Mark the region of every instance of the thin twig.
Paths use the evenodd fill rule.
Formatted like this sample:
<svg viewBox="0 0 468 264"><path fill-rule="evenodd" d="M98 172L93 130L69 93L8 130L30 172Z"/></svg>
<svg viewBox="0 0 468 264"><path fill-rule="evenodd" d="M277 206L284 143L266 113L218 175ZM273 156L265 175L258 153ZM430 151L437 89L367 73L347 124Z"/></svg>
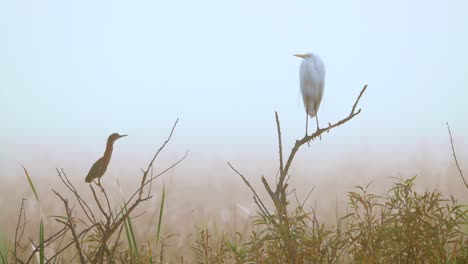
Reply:
<svg viewBox="0 0 468 264"><path fill-rule="evenodd" d="M120 239L121 234L124 227L124 226L123 224L120 228L120 229L117 235L117 238L112 249L112 250L111 254L114 255L115 255L115 250L117 249L118 243Z"/></svg>
<svg viewBox="0 0 468 264"><path fill-rule="evenodd" d="M153 158L149 164L147 170L145 170L141 183L141 185L143 185L149 172L151 167L152 167L155 160L159 154L170 140L172 136L179 119L177 118L168 137L161 147L158 149ZM142 192L143 190L140 190L140 198L142 194Z"/></svg>
<svg viewBox="0 0 468 264"><path fill-rule="evenodd" d="M58 175L67 188L74 194L77 199L79 204L89 221L94 224L97 223L96 219L91 209L78 192L69 179L63 168L60 170L57 169Z"/></svg>
<svg viewBox="0 0 468 264"><path fill-rule="evenodd" d="M129 199L124 203L124 207L127 207L133 199L138 194L140 193L140 190L153 181L157 178L162 175L168 171L172 169L184 160L187 156L189 152L188 149L182 158L181 158L176 162L164 170L153 177L149 179L135 191ZM120 212L116 215L116 219L119 218L123 211L121 209ZM146 200L151 197L149 196L147 196L147 197L143 199ZM142 198L138 198L137 196L137 200L143 200Z"/></svg>
<svg viewBox="0 0 468 264"><path fill-rule="evenodd" d="M255 190L251 185L249 181L238 171L232 166L230 162L227 162L227 163L232 170L242 178L244 182L251 190L258 201L261 205L262 208L259 209L263 209L268 215L269 216L271 216L268 210L259 196Z"/></svg>
<svg viewBox="0 0 468 264"><path fill-rule="evenodd" d="M65 250L73 244L76 242L73 240L70 242L59 251L54 254L47 263L49 262L64 251ZM95 224L80 232L77 236L78 237L80 237L91 230L91 229L95 227Z"/></svg>
<svg viewBox="0 0 468 264"><path fill-rule="evenodd" d="M53 191L62 201L64 205L66 214L68 219L67 224L68 227L71 231L72 235L72 239L75 243L75 246L79 255L81 263L85 263L85 261L80 244L78 239L73 221L72 212L69 207L68 202L68 200L62 197L59 193L54 190Z"/></svg>
<svg viewBox="0 0 468 264"><path fill-rule="evenodd" d="M354 112L355 114L355 110L358 103L360 99L366 90L367 89L367 85L365 85L361 91L357 99L354 104L350 113L350 117ZM360 109L359 110L360 112Z"/></svg>
<svg viewBox="0 0 468 264"><path fill-rule="evenodd" d="M278 113L275 110L275 118L277 126L278 141L279 145L279 151L280 169L280 174L284 173L283 172L283 159L282 142L281 131L279 123Z"/></svg>
<svg viewBox="0 0 468 264"><path fill-rule="evenodd" d="M46 239L41 243L37 245L34 244L34 240L33 242L31 238L30 241L31 243L34 247L34 249L30 255L26 263L30 263L30 262L34 256L40 249L42 246L42 248L46 248L62 235L63 232L66 232L67 228L65 225L62 229L57 232Z"/></svg>
<svg viewBox="0 0 468 264"><path fill-rule="evenodd" d="M274 201L275 205L279 202L277 195L273 192L266 179L263 175L261 178L261 180L265 188L272 199Z"/></svg>
<svg viewBox="0 0 468 264"><path fill-rule="evenodd" d="M101 191L104 195L106 201L107 207L109 214L109 218L107 220L107 225L109 225L113 217L113 216L109 200L107 194L105 190L99 181L98 180L98 184L96 184L100 187Z"/></svg>
<svg viewBox="0 0 468 264"><path fill-rule="evenodd" d="M446 124L447 126L450 138L450 140L453 156L457 167L460 175L464 183L466 188L468 189L468 185L466 180L465 179L462 171L459 165L455 151L452 136L451 132L448 121Z"/></svg>
<svg viewBox="0 0 468 264"><path fill-rule="evenodd" d="M108 223L110 217L109 216L103 208L98 198L94 189L91 184L89 186L92 192L94 198L101 212L104 216L106 220L108 226L109 221Z"/></svg>

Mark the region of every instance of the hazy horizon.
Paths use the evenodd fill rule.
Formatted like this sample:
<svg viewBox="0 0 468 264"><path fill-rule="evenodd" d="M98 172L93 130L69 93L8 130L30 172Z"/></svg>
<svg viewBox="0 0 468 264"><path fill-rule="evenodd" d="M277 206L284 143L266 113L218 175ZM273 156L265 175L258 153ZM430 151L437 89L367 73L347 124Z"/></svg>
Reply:
<svg viewBox="0 0 468 264"><path fill-rule="evenodd" d="M205 172L233 161L240 166L261 168L263 163L276 162L277 147L274 111L278 111L282 126L285 151L304 133L304 110L300 99L298 73L300 60L291 54L312 51L322 56L326 69L325 95L319 114L321 126L338 120L348 114L356 96L364 84L370 85L360 104L363 112L349 123L335 130L299 153L297 166L337 162L350 156L366 159L390 159L397 164L427 151L439 161L452 162L445 122L450 122L463 166L466 156L468 77L468 18L465 14L468 4L462 1L446 3L423 1L381 3L362 1L358 4L341 1L332 2L298 1L285 3L266 1L221 3L214 1L201 1L186 3L145 1L130 5L124 2L94 2L66 3L58 1L0 3L0 31L4 40L0 44L0 118L3 122L0 140L0 177L23 177L18 161L41 178L54 173L55 167L62 167L84 175L93 162L102 155L105 141L111 132L130 134L116 144L111 171L136 171L145 164L168 133L175 118L181 118L172 143L163 158L170 162L190 150L186 166L195 171Z"/></svg>

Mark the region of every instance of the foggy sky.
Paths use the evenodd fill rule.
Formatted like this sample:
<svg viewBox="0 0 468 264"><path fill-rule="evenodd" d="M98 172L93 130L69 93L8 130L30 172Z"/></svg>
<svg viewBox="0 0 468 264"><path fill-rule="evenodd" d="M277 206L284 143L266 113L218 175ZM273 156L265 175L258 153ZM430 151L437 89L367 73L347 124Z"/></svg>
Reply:
<svg viewBox="0 0 468 264"><path fill-rule="evenodd" d="M304 133L304 111L300 97L298 71L301 62L291 54L310 51L318 53L323 59L326 69L325 93L319 114L321 125L338 120L348 114L356 96L364 84L370 85L361 103L363 113L348 124L327 135L310 150L301 152L302 157L336 158L357 149L361 152L402 153L427 147L429 151L446 147L447 137L445 122L450 122L460 145L468 132L467 114L468 84L468 5L466 1L229 1L78 1L1 1L0 6L0 119L2 123L0 158L2 176L18 169L17 161L48 171L56 167L73 167L82 173L101 155L108 135L116 131L130 136L118 142L117 160L140 160L143 165L168 133L174 119L181 118L167 159L175 159L188 148L192 158L216 163L239 158L276 157L275 110L279 112L286 148Z"/></svg>

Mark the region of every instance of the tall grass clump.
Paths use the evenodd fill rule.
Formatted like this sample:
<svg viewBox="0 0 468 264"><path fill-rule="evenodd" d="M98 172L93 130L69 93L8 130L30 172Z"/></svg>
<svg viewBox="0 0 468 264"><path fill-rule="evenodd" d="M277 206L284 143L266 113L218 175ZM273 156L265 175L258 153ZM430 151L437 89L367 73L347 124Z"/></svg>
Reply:
<svg viewBox="0 0 468 264"><path fill-rule="evenodd" d="M354 261L368 263L467 263L468 259L467 250L467 235L462 231L468 223L468 216L466 206L459 205L453 197L446 198L439 191L425 191L421 193L414 191L414 182L416 177L404 180L399 178L385 196L378 196L368 192L367 188L357 187L358 191L349 193L349 205L352 212L344 218L348 221L345 235L349 242L348 255Z"/></svg>
<svg viewBox="0 0 468 264"><path fill-rule="evenodd" d="M468 263L468 237L464 231L468 226L468 212L466 206L459 205L453 197L444 197L439 191L430 191L418 192L414 190L415 177L408 179L396 179L392 186L384 196L369 192L369 186L357 186L355 191L348 192L348 214L337 219L335 223L323 223L313 209L306 209L303 203L296 202L286 218L290 228L287 235L295 246L295 262L287 262L288 252L281 239L283 230L278 229L278 217L276 213L267 217L259 213L252 222L254 228L248 236L237 235L241 240L236 242L235 248L227 233L215 239L205 230L199 232L194 250L197 263Z"/></svg>

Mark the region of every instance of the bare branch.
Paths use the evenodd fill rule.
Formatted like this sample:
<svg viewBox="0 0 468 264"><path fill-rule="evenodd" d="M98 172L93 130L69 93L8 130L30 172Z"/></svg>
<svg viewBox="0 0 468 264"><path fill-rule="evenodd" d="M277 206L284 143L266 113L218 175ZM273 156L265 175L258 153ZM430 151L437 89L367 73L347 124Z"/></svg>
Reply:
<svg viewBox="0 0 468 264"><path fill-rule="evenodd" d="M276 205L279 201L275 193L273 192L266 179L263 175L261 178L261 179L264 186L270 196Z"/></svg>
<svg viewBox="0 0 468 264"><path fill-rule="evenodd" d="M468 189L468 186L467 181L466 181L462 171L459 165L455 151L452 136L451 132L448 121L446 124L447 126L450 138L450 140L453 156L457 167L460 175L464 183L466 188Z"/></svg>
<svg viewBox="0 0 468 264"><path fill-rule="evenodd" d="M153 158L149 164L147 169L144 172L144 173L141 184L143 186L149 171L151 167L152 167L155 160L159 154L170 140L172 136L179 119L177 118L168 137L161 147L158 149ZM140 196L141 198L142 192L143 190L140 190Z"/></svg>
<svg viewBox="0 0 468 264"><path fill-rule="evenodd" d="M67 175L63 169L59 170L57 168L58 175L67 188L74 194L77 199L79 204L89 221L93 223L97 223L96 219L92 211L88 205L80 195L69 179Z"/></svg>
<svg viewBox="0 0 468 264"><path fill-rule="evenodd" d="M63 235L63 233L67 231L67 226L65 226L57 232L46 239L41 243L35 246L31 238L30 242L34 245L34 249L30 255L26 263L30 263L30 262L34 256L39 250L41 247L46 248L62 235Z"/></svg>
<svg viewBox="0 0 468 264"><path fill-rule="evenodd" d="M107 222L107 226L109 223L110 216L109 218L109 216L103 208L98 198L94 189L91 184L89 186L92 192L94 198L97 204L99 209L104 216Z"/></svg>
<svg viewBox="0 0 468 264"><path fill-rule="evenodd" d="M279 145L279 151L280 169L280 175L283 174L283 155L282 146L281 131L279 121L278 113L275 110L275 118L277 126L278 141Z"/></svg>
<svg viewBox="0 0 468 264"><path fill-rule="evenodd" d="M73 244L76 242L73 240L70 242L59 251L55 253L56 254L52 256L49 261L45 262L48 263L56 257ZM76 236L79 237L80 237L88 232L97 225L95 224L82 231Z"/></svg>
<svg viewBox="0 0 468 264"><path fill-rule="evenodd" d="M183 161L187 156L189 152L188 150L187 150L183 157L173 164L164 170L153 177L149 179L135 191L129 199L124 203L124 207L127 207L130 203L140 192L140 190L153 181L157 178L173 168ZM116 216L116 219L119 218L122 213L122 209ZM136 201L139 200L148 200L146 199L150 197L148 196L147 198L143 199L139 196Z"/></svg>
<svg viewBox="0 0 468 264"><path fill-rule="evenodd" d="M109 218L107 220L107 225L109 225L113 217L112 211L110 205L110 204L106 190L104 189L100 182L99 180L97 185L100 187L101 191L104 195L106 201L107 207L109 214Z"/></svg>
<svg viewBox="0 0 468 264"><path fill-rule="evenodd" d="M117 235L117 240L116 238L113 248L112 246L112 250L111 254L114 255L115 255L115 252L117 248L118 244L119 243L121 234L124 227L124 225L122 225L119 230L118 234Z"/></svg>
<svg viewBox="0 0 468 264"><path fill-rule="evenodd" d="M362 96L366 90L367 89L367 85L365 85L361 91L357 99L354 104L350 113L350 117L354 112L355 114L355 111L356 107ZM358 111L359 112L361 109L358 110Z"/></svg>
<svg viewBox="0 0 468 264"><path fill-rule="evenodd" d="M284 180L289 170L295 155L301 146L314 139L320 136L321 134L341 125L347 122L360 113L362 109L356 110L356 108L363 94L367 88L366 84L362 89L353 106L349 115L345 118L339 121L334 124L329 124L329 126L325 128L319 129L310 136L304 136L301 140L297 140L292 150L284 168L283 172L280 176L278 187L283 187ZM274 193L279 193L280 190L278 188Z"/></svg>
<svg viewBox="0 0 468 264"><path fill-rule="evenodd" d="M68 204L68 200L63 198L59 193L54 190L53 191L62 201L64 205L68 220L67 223L68 228L71 230L72 236L72 241L74 241L75 245L76 248L80 258L80 262L82 263L86 263L83 254L76 232L74 223L73 222L72 212L71 211Z"/></svg>
<svg viewBox="0 0 468 264"><path fill-rule="evenodd" d="M144 186L151 182L155 179L164 174L175 167L184 160L187 156L189 152L189 150L187 150L183 157L178 160L178 161L174 163L170 166L168 167L164 170L157 174L153 177L150 178L144 185Z"/></svg>

